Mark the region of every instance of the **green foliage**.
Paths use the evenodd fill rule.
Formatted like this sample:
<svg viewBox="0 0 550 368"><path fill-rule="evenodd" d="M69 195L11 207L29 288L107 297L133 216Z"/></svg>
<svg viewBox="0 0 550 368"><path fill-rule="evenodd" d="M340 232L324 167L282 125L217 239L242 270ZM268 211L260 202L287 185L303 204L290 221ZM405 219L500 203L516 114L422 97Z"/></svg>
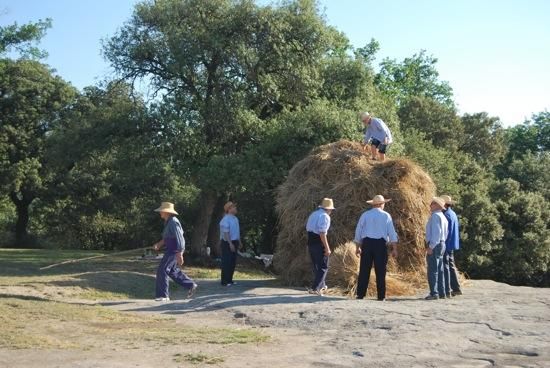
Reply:
<svg viewBox="0 0 550 368"><path fill-rule="evenodd" d="M500 280L514 284L547 285L550 280L549 276L550 268L550 204L542 195L522 191L518 182L508 179L497 184L494 190L495 205L499 212L499 219L504 229L504 236L502 240L502 248L493 256L494 270L494 277Z"/></svg>
<svg viewBox="0 0 550 368"><path fill-rule="evenodd" d="M46 20L39 20L38 22L25 24L20 26L16 23L5 26L0 26L0 57L12 51L15 51L25 58L31 58L38 59L46 57L47 53L37 48L33 43L37 42L44 37L46 30L51 27L51 19L47 18Z"/></svg>
<svg viewBox="0 0 550 368"><path fill-rule="evenodd" d="M550 111L545 111L533 115L531 120L525 121L523 124L517 125L506 130L506 139L509 145L509 159L514 158L528 152L536 153L550 150Z"/></svg>
<svg viewBox="0 0 550 368"><path fill-rule="evenodd" d="M405 59L401 62L387 58L382 61L380 71L376 77L376 83L380 89L395 99L398 105L413 97L427 97L450 107L454 105L452 98L452 89L447 82L439 80L439 74L435 66L437 59L432 56L426 55L426 51L422 50L417 54Z"/></svg>

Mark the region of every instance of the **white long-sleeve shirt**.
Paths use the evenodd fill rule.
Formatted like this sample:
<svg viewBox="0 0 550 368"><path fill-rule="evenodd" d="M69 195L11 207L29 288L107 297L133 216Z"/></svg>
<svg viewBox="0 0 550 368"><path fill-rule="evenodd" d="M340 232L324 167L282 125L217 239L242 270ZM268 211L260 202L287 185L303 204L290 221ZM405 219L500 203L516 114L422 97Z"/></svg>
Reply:
<svg viewBox="0 0 550 368"><path fill-rule="evenodd" d="M379 208L373 208L364 212L361 216L356 227L354 242L357 244L362 244L363 239L367 237L374 239L383 239L392 243L397 243L398 239L393 223L391 215Z"/></svg>
<svg viewBox="0 0 550 368"><path fill-rule="evenodd" d="M445 243L448 232L448 222L444 215L441 211L436 211L432 213L428 222L426 225L426 240L430 248L432 249L442 242Z"/></svg>

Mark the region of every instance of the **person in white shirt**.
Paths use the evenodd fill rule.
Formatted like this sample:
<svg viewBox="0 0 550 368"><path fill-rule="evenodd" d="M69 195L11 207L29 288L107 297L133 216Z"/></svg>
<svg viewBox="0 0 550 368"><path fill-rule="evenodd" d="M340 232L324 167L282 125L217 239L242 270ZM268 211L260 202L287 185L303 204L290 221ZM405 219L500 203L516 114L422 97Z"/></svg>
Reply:
<svg viewBox="0 0 550 368"><path fill-rule="evenodd" d="M366 201L374 207L364 212L361 216L356 226L354 242L356 243L356 254L361 257L357 289L357 299L362 299L366 296L372 266L374 265L376 277L377 295L377 299L381 301L385 300L386 286L385 280L388 258L387 244L392 245L392 255L397 258L397 246L398 238L394 227L392 218L390 214L384 210L385 203L389 202L391 199L386 199L381 195L376 195L372 200Z"/></svg>
<svg viewBox="0 0 550 368"><path fill-rule="evenodd" d="M318 208L310 214L306 224L306 228L308 239L308 249L313 266L313 271L314 277L311 289L308 291L322 296L327 287L325 281L328 270L329 262L329 258L331 251L328 241L327 236L331 220L330 215L334 209L333 200L329 198L324 198Z"/></svg>
<svg viewBox="0 0 550 368"><path fill-rule="evenodd" d="M444 282L444 276L443 257L446 247L446 240L448 232L448 222L442 211L445 209L445 201L439 197L434 197L431 202L430 207L432 213L426 226L426 243L427 265L427 272L430 294L424 299L431 300L444 299L446 296Z"/></svg>
<svg viewBox="0 0 550 368"><path fill-rule="evenodd" d="M372 117L368 112L364 112L359 116L365 127L364 146L365 150L369 144L373 161L376 160L378 155L379 161L384 161L388 147L393 141L391 132L386 124L381 119Z"/></svg>
<svg viewBox="0 0 550 368"><path fill-rule="evenodd" d="M238 218L236 217L237 211L237 207L236 203L229 201L224 206L225 215L219 223L220 227L221 249L222 253L221 262L221 282L222 286L230 286L234 284L233 277L236 265L237 253L241 246L240 235L240 227Z"/></svg>

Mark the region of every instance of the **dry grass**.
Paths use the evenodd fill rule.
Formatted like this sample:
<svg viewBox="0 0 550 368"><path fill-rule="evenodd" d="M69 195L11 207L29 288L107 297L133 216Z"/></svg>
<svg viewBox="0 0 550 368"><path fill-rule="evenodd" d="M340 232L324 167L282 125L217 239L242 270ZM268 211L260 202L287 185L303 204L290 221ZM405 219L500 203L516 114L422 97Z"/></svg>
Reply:
<svg viewBox="0 0 550 368"><path fill-rule="evenodd" d="M405 159L389 160L383 163L371 161L358 142L341 141L318 148L292 168L286 181L278 188L276 209L279 215L279 233L274 263L283 280L292 285L303 285L311 280L311 268L306 249L305 223L310 212L314 210L323 197L333 197L337 210L333 213L329 241L334 250L328 282L348 291L354 290L357 271L357 261L348 243L353 239L356 223L362 212L368 209L367 200L379 193L392 200L384 208L392 215L399 238L399 257L389 262L388 295L405 295L414 292L418 280L424 280L424 227L429 215L429 204L435 192L435 186L430 178L420 167Z"/></svg>

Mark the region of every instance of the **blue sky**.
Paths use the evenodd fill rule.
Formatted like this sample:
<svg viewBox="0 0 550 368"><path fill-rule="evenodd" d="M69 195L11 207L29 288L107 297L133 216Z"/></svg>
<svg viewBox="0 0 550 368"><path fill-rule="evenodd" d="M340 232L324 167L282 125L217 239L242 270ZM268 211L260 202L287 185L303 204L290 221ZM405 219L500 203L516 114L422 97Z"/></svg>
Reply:
<svg viewBox="0 0 550 368"><path fill-rule="evenodd" d="M414 0L359 1L355 0L321 0L320 4L325 13L328 23L345 33L355 47L362 47L373 37L381 43L380 58L388 57L400 60L424 49L439 59L438 66L441 78L450 82L461 113L485 111L494 116L499 116L505 125L519 123L533 114L550 108L550 1L542 0ZM49 54L46 62L56 69L60 75L78 88L97 83L111 72L109 66L101 57L101 39L112 35L130 16L136 0L0 0L0 24L23 23L49 17L53 19L53 26L40 44Z"/></svg>

